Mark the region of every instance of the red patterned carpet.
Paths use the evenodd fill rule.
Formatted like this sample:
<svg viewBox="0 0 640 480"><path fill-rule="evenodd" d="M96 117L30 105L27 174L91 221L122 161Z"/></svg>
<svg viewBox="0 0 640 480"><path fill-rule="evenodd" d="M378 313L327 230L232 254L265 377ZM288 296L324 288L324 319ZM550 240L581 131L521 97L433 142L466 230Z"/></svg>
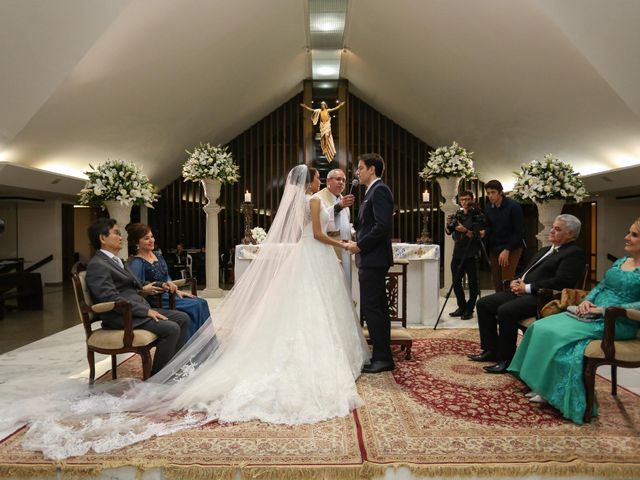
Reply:
<svg viewBox="0 0 640 480"><path fill-rule="evenodd" d="M563 420L553 409L535 407L522 396L522 384L509 375L486 375L480 365L467 361L465 354L478 348L477 330L416 331L412 361L405 361L399 353L395 373L361 376L357 386L367 405L348 417L306 426L290 427L253 422L229 425L211 424L205 427L150 440L111 454L90 454L58 464L46 461L41 455L20 449L21 431L0 443L0 476L56 475L56 470L73 475L95 475L104 469L130 465L142 471L160 466L170 478L231 478L239 470L247 478L360 478L383 474L388 468L406 466L417 476L460 476L589 475L603 477L640 478L640 403L637 396L620 388L617 400L609 394L609 383L598 378L600 417L591 425L577 426ZM120 375L137 375L139 362L132 359L119 368Z"/></svg>

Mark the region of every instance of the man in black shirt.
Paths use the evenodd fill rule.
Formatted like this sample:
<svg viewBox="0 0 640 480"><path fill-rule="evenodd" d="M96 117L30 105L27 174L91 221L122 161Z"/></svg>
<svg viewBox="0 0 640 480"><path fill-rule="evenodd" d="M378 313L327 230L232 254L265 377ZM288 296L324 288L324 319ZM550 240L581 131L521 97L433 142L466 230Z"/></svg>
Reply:
<svg viewBox="0 0 640 480"><path fill-rule="evenodd" d="M457 301L458 308L449 315L455 317L460 316L462 320L468 320L472 318L475 304L479 294L478 273L478 259L480 252L480 238L484 235L485 223L484 217L474 204L473 192L465 191L459 195L459 202L463 209L448 217L446 227L446 233L451 235L455 243L451 265L453 288ZM462 283L465 274L467 275L469 284L469 300L465 300L465 294Z"/></svg>
<svg viewBox="0 0 640 480"><path fill-rule="evenodd" d="M524 218L522 210L518 203L504 195L502 184L497 180L490 180L484 186L489 204L484 208L487 221L487 230L489 254L495 291L499 292L503 291L503 280L511 280L515 277L515 273L524 245Z"/></svg>

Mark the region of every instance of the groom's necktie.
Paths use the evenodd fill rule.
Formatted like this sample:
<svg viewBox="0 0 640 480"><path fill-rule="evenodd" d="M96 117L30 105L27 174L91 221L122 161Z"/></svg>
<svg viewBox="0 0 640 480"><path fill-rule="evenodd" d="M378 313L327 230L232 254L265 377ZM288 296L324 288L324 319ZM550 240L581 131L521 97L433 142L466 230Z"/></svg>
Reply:
<svg viewBox="0 0 640 480"><path fill-rule="evenodd" d="M530 271L541 263L553 254L557 252L559 248L559 246L553 246L541 257L530 267L528 268L522 276L523 281L525 277Z"/></svg>

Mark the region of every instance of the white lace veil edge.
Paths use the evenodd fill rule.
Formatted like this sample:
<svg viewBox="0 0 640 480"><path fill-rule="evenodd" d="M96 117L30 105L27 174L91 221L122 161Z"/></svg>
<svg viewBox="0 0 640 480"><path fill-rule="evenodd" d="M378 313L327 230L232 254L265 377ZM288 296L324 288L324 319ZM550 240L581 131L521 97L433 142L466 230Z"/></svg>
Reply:
<svg viewBox="0 0 640 480"><path fill-rule="evenodd" d="M40 395L24 398L0 412L0 431L29 423L29 428L23 439L23 448L40 451L48 458L59 459L80 455L92 450L97 452L114 450L151 437L205 424L213 419L206 405L189 405L185 411L176 412L176 401L191 381L198 382L199 368L217 360L229 344L260 318L261 310L269 301L268 295L270 283L285 263L291 246L301 238L305 219L305 199L308 169L304 164L293 168L288 175L280 204L260 253L207 321L163 369L146 382L129 379L114 381L88 388L85 380L68 381L57 385ZM214 385L200 385L204 398L215 400Z"/></svg>

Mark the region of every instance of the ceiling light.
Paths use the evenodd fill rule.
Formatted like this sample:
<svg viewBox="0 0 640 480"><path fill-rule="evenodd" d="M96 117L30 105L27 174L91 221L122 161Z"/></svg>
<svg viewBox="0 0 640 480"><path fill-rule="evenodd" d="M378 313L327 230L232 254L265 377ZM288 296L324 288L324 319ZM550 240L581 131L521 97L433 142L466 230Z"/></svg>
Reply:
<svg viewBox="0 0 640 480"><path fill-rule="evenodd" d="M322 66L317 69L317 73L320 75L325 76L337 75L338 72L336 68L328 66Z"/></svg>

